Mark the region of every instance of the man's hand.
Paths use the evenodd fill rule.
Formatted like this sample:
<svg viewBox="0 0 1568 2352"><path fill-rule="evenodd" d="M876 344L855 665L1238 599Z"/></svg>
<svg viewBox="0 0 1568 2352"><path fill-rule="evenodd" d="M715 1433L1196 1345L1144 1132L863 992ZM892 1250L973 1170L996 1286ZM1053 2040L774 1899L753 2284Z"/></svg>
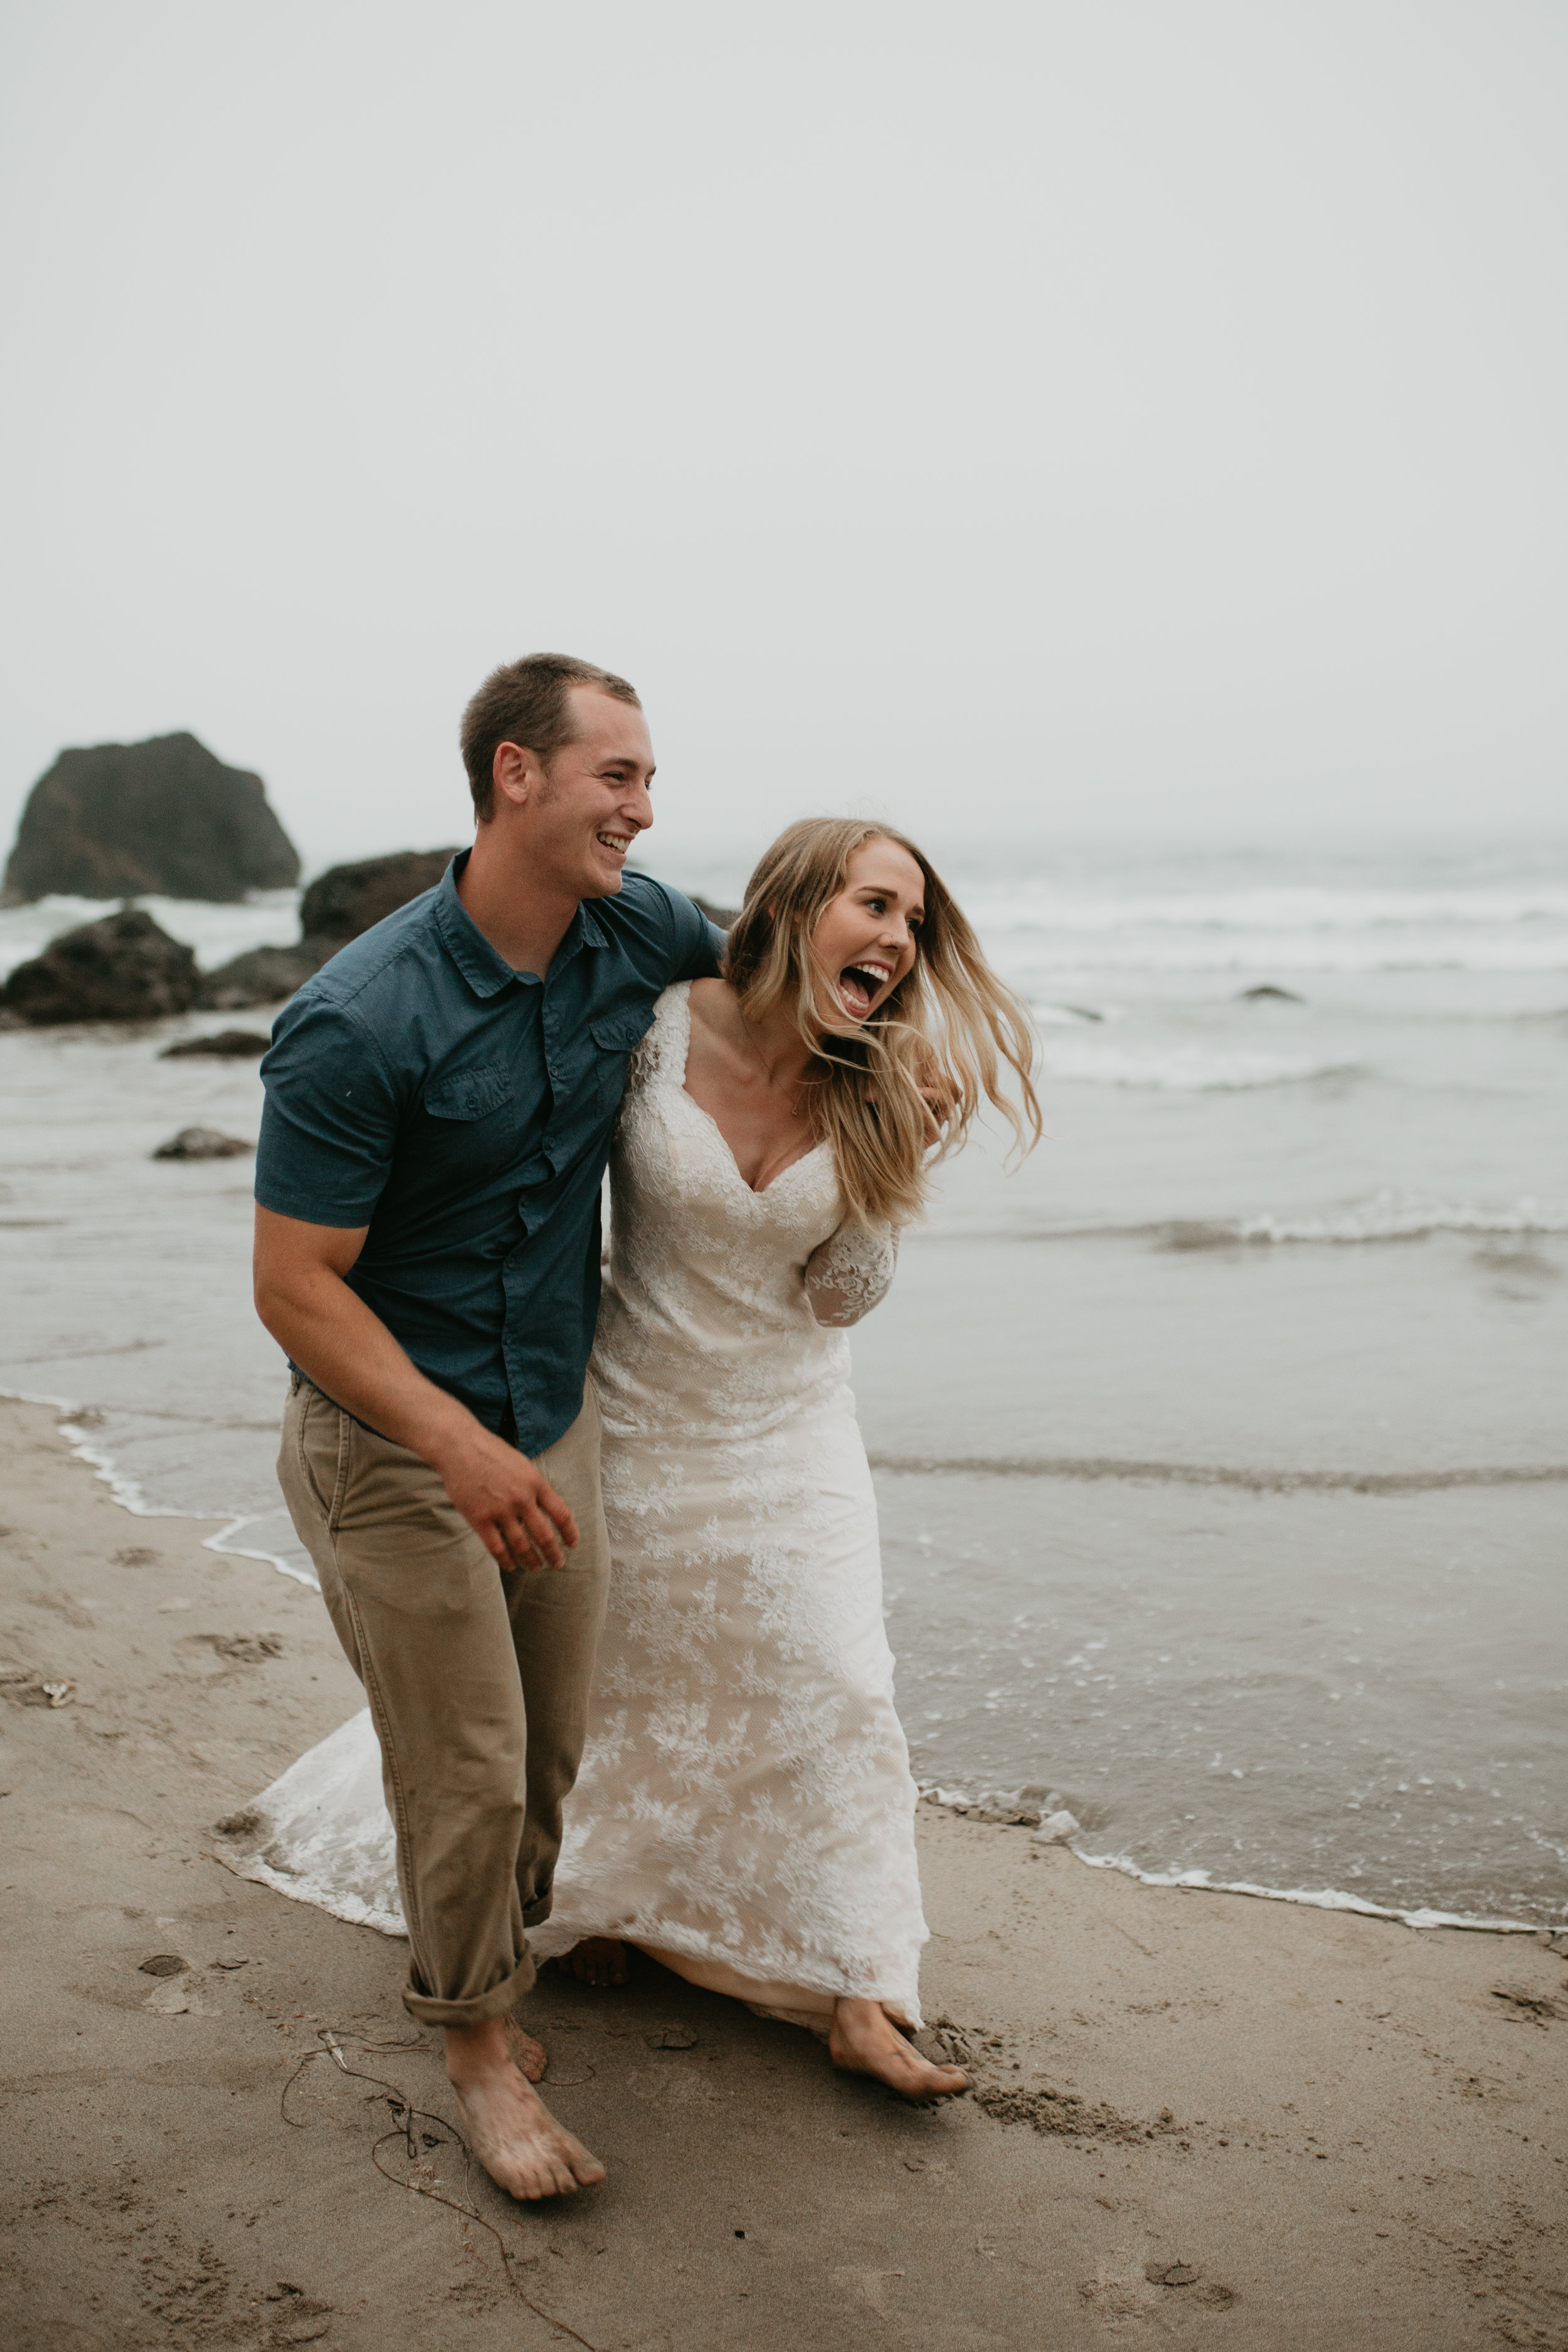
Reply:
<svg viewBox="0 0 1568 2352"><path fill-rule="evenodd" d="M468 1425L430 1456L453 1502L504 1570L558 1569L564 1564L564 1549L576 1546L579 1533L570 1507L527 1457L469 1417Z"/></svg>
<svg viewBox="0 0 1568 2352"><path fill-rule="evenodd" d="M257 1308L267 1328L323 1392L374 1430L416 1453L438 1473L454 1504L504 1570L561 1566L578 1536L569 1507L526 1457L483 1426L465 1406L420 1373L384 1324L345 1284L368 1230L318 1226L257 1206L255 1276Z"/></svg>

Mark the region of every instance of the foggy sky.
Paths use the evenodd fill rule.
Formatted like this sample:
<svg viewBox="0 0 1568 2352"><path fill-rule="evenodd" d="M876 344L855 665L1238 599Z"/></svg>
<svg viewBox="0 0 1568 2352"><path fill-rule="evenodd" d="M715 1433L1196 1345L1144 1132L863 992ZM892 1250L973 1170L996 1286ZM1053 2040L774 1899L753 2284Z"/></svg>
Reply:
<svg viewBox="0 0 1568 2352"><path fill-rule="evenodd" d="M309 865L466 832L457 716L487 668L530 647L567 648L624 670L643 690L660 761L658 847L763 839L801 810L870 808L942 841L1044 843L1068 833L1266 838L1287 828L1518 830L1564 820L1567 11L1551 0L953 0L953 5L531 4L36 0L13 13L4 78L7 676L0 729L0 836L58 747L191 728L226 760L258 769Z"/></svg>

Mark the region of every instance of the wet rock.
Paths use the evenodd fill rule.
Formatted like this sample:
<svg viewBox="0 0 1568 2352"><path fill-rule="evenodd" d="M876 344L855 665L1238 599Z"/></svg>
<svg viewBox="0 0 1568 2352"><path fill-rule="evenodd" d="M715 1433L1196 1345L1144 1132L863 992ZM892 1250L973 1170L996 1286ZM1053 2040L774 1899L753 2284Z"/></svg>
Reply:
<svg viewBox="0 0 1568 2352"><path fill-rule="evenodd" d="M308 947L322 945L328 953L353 939L439 882L457 850L445 848L423 853L405 851L333 867L318 877L305 892L300 908L301 938Z"/></svg>
<svg viewBox="0 0 1568 2352"><path fill-rule="evenodd" d="M258 1057L268 1050L270 1039L261 1033L229 1029L208 1035L186 1039L163 1048L158 1058L206 1058L231 1059Z"/></svg>
<svg viewBox="0 0 1568 2352"><path fill-rule="evenodd" d="M1079 1832L1081 1824L1070 1811L1063 1809L1047 1814L1034 1832L1034 1841L1044 1843L1062 1843Z"/></svg>
<svg viewBox="0 0 1568 2352"><path fill-rule="evenodd" d="M193 950L171 939L151 916L140 909L127 908L64 933L50 942L42 954L15 968L4 986L4 1006L33 1026L100 1020L146 1021L187 1012L195 1005L200 982Z"/></svg>
<svg viewBox="0 0 1568 2352"><path fill-rule="evenodd" d="M196 1003L204 1010L237 1011L281 1002L297 992L342 941L316 939L287 946L270 946L246 950L202 977Z"/></svg>
<svg viewBox="0 0 1568 2352"><path fill-rule="evenodd" d="M135 743L65 750L30 792L6 868L5 895L12 899L33 899L52 892L101 898L156 893L184 898L237 902L251 888L291 888L300 878L300 858L268 803L260 776L226 766L186 730Z"/></svg>
<svg viewBox="0 0 1568 2352"><path fill-rule="evenodd" d="M156 1160L196 1160L231 1158L254 1151L255 1144L226 1136L216 1130L201 1127L192 1127L182 1130L170 1139L157 1148L151 1156Z"/></svg>

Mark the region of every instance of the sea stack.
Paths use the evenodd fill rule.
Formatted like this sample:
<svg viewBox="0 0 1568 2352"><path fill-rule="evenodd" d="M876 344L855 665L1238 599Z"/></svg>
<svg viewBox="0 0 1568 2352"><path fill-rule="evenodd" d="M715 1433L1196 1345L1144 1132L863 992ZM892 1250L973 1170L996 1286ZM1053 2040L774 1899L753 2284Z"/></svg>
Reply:
<svg viewBox="0 0 1568 2352"><path fill-rule="evenodd" d="M158 894L178 898L235 902L253 889L292 888L300 880L300 859L271 808L260 776L226 766L187 731L143 741L63 751L29 794L5 872L5 898L13 903L58 893L102 899Z"/></svg>

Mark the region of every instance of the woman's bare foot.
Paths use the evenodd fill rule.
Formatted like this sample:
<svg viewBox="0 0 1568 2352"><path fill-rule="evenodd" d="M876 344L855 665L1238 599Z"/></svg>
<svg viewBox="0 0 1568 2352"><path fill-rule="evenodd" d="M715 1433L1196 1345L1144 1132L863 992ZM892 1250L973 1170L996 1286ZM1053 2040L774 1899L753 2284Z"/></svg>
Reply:
<svg viewBox="0 0 1568 2352"><path fill-rule="evenodd" d="M444 2029L446 2064L474 2154L498 2185L517 2200L531 2200L571 2193L605 2179L605 2168L552 2117L512 2059L508 2044L508 2019L497 2018L474 2026Z"/></svg>
<svg viewBox="0 0 1568 2352"><path fill-rule="evenodd" d="M584 1939L558 1959L558 1967L589 1986L621 1985L626 1981L626 1958L625 1944L616 1938L595 1937Z"/></svg>
<svg viewBox="0 0 1568 2352"><path fill-rule="evenodd" d="M835 2064L846 2071L860 2071L884 2082L907 2097L919 2100L963 2092L969 2088L968 2077L956 2065L935 2066L921 2056L876 2000L840 1998L836 2001L829 2038L829 2051Z"/></svg>
<svg viewBox="0 0 1568 2352"><path fill-rule="evenodd" d="M507 2045L513 2061L530 2084L538 2084L543 2078L549 2063L547 2053L542 2045L521 2028L512 2017L504 2020Z"/></svg>

